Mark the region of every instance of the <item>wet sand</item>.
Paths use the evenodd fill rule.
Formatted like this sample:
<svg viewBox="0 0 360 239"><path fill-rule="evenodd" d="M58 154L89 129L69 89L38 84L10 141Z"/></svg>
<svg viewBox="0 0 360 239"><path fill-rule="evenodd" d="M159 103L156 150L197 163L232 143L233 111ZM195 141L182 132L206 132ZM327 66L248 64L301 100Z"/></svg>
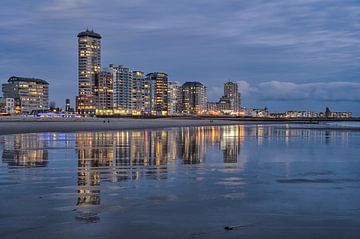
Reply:
<svg viewBox="0 0 360 239"><path fill-rule="evenodd" d="M0 238L117 238L121 235L126 238L215 238L248 238L337 239L341 238L358 239L360 234L360 164L359 155L360 131L298 129L283 125L268 125L246 125L215 127L190 127L165 129L55 133L12 134L0 136L0 221Z"/></svg>
<svg viewBox="0 0 360 239"><path fill-rule="evenodd" d="M64 119L43 119L30 118L26 119L0 120L0 134L34 133L37 132L65 132L88 131L118 130L129 129L140 129L163 128L177 127L196 126L209 126L232 125L240 124L245 122L224 120L184 119L173 119L169 118L151 119L135 119L131 118L103 119L94 118Z"/></svg>
<svg viewBox="0 0 360 239"><path fill-rule="evenodd" d="M291 128L298 129L336 130L344 130L359 131L360 127L356 126L343 126L327 124L327 122L315 123L311 123L311 121L297 121L293 120L287 121L271 121L259 119L255 120L228 118L211 118L207 119L203 118L146 118L139 119L133 118L50 118L17 117L0 117L0 135L10 134L27 133L52 132L67 132L90 131L118 130L141 129L167 128L178 127L205 126L239 125L243 125L247 124L254 125L258 124L279 125L288 124Z"/></svg>

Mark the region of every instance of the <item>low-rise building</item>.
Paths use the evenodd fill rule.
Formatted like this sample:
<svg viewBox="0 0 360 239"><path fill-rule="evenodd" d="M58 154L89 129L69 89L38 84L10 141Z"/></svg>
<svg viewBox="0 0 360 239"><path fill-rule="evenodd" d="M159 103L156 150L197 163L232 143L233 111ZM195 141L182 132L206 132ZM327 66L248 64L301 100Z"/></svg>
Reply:
<svg viewBox="0 0 360 239"><path fill-rule="evenodd" d="M49 102L48 89L49 83L41 79L20 77L13 76L9 78L8 83L2 84L3 98L13 98L15 103L15 112L23 114L30 114L34 110L45 110L49 108Z"/></svg>
<svg viewBox="0 0 360 239"><path fill-rule="evenodd" d="M288 118L314 118L319 117L319 113L308 111L288 111L285 113L285 117Z"/></svg>

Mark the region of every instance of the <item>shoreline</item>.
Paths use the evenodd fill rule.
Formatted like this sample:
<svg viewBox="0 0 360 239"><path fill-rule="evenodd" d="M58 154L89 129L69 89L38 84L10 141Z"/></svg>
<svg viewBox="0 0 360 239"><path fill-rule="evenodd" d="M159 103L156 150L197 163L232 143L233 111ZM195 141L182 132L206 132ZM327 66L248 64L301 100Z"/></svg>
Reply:
<svg viewBox="0 0 360 239"><path fill-rule="evenodd" d="M0 135L28 133L53 132L67 132L90 131L130 130L137 129L154 129L165 128L207 126L245 125L272 124L276 125L285 124L300 124L305 126L303 127L292 127L295 128L309 128L323 130L329 129L336 130L360 130L358 127L343 127L324 125L321 127L307 127L304 125L314 125L321 126L316 122L308 120L278 120L274 121L264 120L256 120L228 119L210 118L206 119L202 118L148 118L144 119L134 118L56 118L25 118L9 119L5 120L4 118L0 120Z"/></svg>
<svg viewBox="0 0 360 239"><path fill-rule="evenodd" d="M182 127L205 126L239 125L247 122L239 122L224 120L196 120L174 119L128 119L124 118L118 119L103 119L95 118L89 119L79 118L81 119L49 120L35 120L7 121L0 121L0 135L13 134L29 133L52 132L67 132L90 131L126 130L139 129L148 129L165 128Z"/></svg>

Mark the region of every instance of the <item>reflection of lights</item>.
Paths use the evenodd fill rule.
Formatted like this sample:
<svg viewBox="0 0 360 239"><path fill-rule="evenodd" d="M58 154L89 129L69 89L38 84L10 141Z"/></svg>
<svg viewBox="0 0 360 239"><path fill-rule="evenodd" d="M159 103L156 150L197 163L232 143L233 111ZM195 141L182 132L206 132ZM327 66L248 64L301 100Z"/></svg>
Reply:
<svg viewBox="0 0 360 239"><path fill-rule="evenodd" d="M257 130L257 134L258 144L261 145L262 145L263 141L264 133L264 127L262 125L258 125Z"/></svg>
<svg viewBox="0 0 360 239"><path fill-rule="evenodd" d="M223 137L226 138L237 137L237 127L235 126L225 126L224 129L223 133Z"/></svg>
<svg viewBox="0 0 360 239"><path fill-rule="evenodd" d="M35 167L42 167L47 166L48 158L48 152L47 148L48 142L46 137L44 137L44 134L26 134L22 135L9 135L3 136L4 142L2 160L10 166Z"/></svg>

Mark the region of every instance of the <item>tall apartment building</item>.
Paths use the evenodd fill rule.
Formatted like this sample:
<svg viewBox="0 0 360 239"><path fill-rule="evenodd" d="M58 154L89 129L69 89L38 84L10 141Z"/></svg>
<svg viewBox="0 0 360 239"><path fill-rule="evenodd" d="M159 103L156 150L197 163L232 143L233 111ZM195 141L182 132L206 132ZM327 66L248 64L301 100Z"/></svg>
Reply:
<svg viewBox="0 0 360 239"><path fill-rule="evenodd" d="M143 72L141 71L134 71L132 72L133 80L132 78L131 93L131 109L134 115L135 114L140 114L144 112L145 110L145 83L145 76Z"/></svg>
<svg viewBox="0 0 360 239"><path fill-rule="evenodd" d="M153 108L156 115L161 116L167 116L168 114L168 76L166 73L158 72L153 72L155 73L150 73L146 75L147 81L150 81L154 88L154 92L153 96L154 96Z"/></svg>
<svg viewBox="0 0 360 239"><path fill-rule="evenodd" d="M99 114L111 114L113 109L113 77L111 73L107 71L101 71L96 75L95 86L96 113Z"/></svg>
<svg viewBox="0 0 360 239"><path fill-rule="evenodd" d="M207 96L207 90L205 86L202 83L198 82L187 82L182 85L182 112L186 114L198 114L206 110Z"/></svg>
<svg viewBox="0 0 360 239"><path fill-rule="evenodd" d="M78 91L79 89L78 95L76 99L76 108L78 113L82 115L95 115L96 111L95 86L96 74L100 73L101 63L101 35L92 31L87 30L82 32L77 35L78 39Z"/></svg>
<svg viewBox="0 0 360 239"><path fill-rule="evenodd" d="M131 109L131 92L133 76L132 71L128 68L125 67L121 65L116 66L112 64L109 67L109 71L110 71L113 77L113 104L114 110L118 111L129 112Z"/></svg>
<svg viewBox="0 0 360 239"><path fill-rule="evenodd" d="M14 98L15 102L15 109L16 113L29 114L34 110L47 110L49 107L48 84L49 83L41 79L20 77L19 77L13 76L9 78L8 83L2 84L3 98Z"/></svg>
<svg viewBox="0 0 360 239"><path fill-rule="evenodd" d="M154 115L156 114L155 109L155 85L154 81L150 78L149 77L145 77L144 82L144 114L147 115Z"/></svg>
<svg viewBox="0 0 360 239"><path fill-rule="evenodd" d="M168 115L170 116L172 115L176 115L181 113L182 99L182 91L181 87L178 82L173 82L169 81L168 84Z"/></svg>

